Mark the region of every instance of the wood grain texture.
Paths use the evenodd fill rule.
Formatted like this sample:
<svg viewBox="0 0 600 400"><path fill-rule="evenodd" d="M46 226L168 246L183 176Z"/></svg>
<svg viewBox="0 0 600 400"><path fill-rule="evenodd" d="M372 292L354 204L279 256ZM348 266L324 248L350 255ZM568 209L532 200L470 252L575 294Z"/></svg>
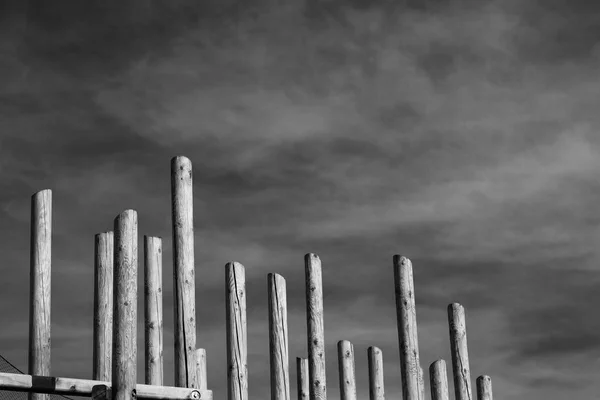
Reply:
<svg viewBox="0 0 600 400"><path fill-rule="evenodd" d="M289 379L288 338L287 315L286 283L284 278L278 274L269 273L267 277L268 285L269 334L270 362L271 400L290 400Z"/></svg>
<svg viewBox="0 0 600 400"><path fill-rule="evenodd" d="M49 375L51 362L51 247L52 225L52 191L47 189L37 192L32 196L31 207L30 280L29 336L28 370L30 374L39 375ZM47 395L33 393L29 395L29 400L49 400Z"/></svg>
<svg viewBox="0 0 600 400"><path fill-rule="evenodd" d="M342 340L337 343L338 357L339 380L340 400L357 400L357 395L355 371L354 349L352 343L346 340Z"/></svg>
<svg viewBox="0 0 600 400"><path fill-rule="evenodd" d="M430 377L431 395L431 400L449 400L449 395L447 375L446 362L442 359L438 359L430 365L429 370Z"/></svg>
<svg viewBox="0 0 600 400"><path fill-rule="evenodd" d="M369 384L369 396L370 400L385 400L384 383L383 355L380 348L372 346L367 349Z"/></svg>
<svg viewBox="0 0 600 400"><path fill-rule="evenodd" d="M196 347L195 291L194 241L192 165L190 160L182 156L171 159L171 183L172 205L174 287L174 315L175 325L174 329L175 343L175 386L192 388L197 387L194 354Z"/></svg>
<svg viewBox="0 0 600 400"><path fill-rule="evenodd" d="M448 316L450 339L455 395L455 400L472 400L472 393L470 371L468 353L466 328L465 311L462 305L457 303L453 303L448 306Z"/></svg>
<svg viewBox="0 0 600 400"><path fill-rule="evenodd" d="M310 392L308 359L304 358L296 357L297 381L297 400L309 400Z"/></svg>
<svg viewBox="0 0 600 400"><path fill-rule="evenodd" d="M0 390L23 392L33 392L63 395L68 395L88 397L92 395L94 386L105 386L112 391L111 382L92 380L45 376L34 376L23 374L0 373ZM193 399L194 400L212 400L212 391L186 388L137 384L135 387L137 397L142 399L163 400Z"/></svg>
<svg viewBox="0 0 600 400"><path fill-rule="evenodd" d="M307 253L305 257L306 302L307 330L309 371L310 395L310 400L327 400L326 379L326 365L323 312L322 266L319 256L313 253Z"/></svg>
<svg viewBox="0 0 600 400"><path fill-rule="evenodd" d="M478 377L476 381L477 391L477 400L493 400L492 387L492 382L490 377L486 375L483 375Z"/></svg>
<svg viewBox="0 0 600 400"><path fill-rule="evenodd" d="M136 386L137 378L137 283L138 261L138 225L137 212L133 210L125 210L114 219L114 266L113 287L114 291L113 310L113 333L112 400L131 400Z"/></svg>
<svg viewBox="0 0 600 400"><path fill-rule="evenodd" d="M208 385L207 384L207 369L206 350L201 348L197 349L195 354L196 366L198 389L202 390L206 390Z"/></svg>
<svg viewBox="0 0 600 400"><path fill-rule="evenodd" d="M145 380L146 384L155 385L163 385L163 315L162 284L162 238L156 237L144 236L144 306L145 328Z"/></svg>
<svg viewBox="0 0 600 400"><path fill-rule="evenodd" d="M226 290L226 332L227 354L227 368L228 400L248 400L248 376L247 353L247 330L246 307L245 270L243 265L237 262L231 262L226 264L225 268L226 272L225 282Z"/></svg>
<svg viewBox="0 0 600 400"><path fill-rule="evenodd" d="M397 321L400 351L401 372L402 382L402 392L404 400L423 400L423 393L420 376L420 366L418 340L414 288L412 263L408 258L398 255L393 256Z"/></svg>
<svg viewBox="0 0 600 400"><path fill-rule="evenodd" d="M425 391L424 372L422 367L420 364L419 369L419 379L420 395L422 399L425 399Z"/></svg>
<svg viewBox="0 0 600 400"><path fill-rule="evenodd" d="M93 380L110 381L112 370L112 360L113 310L113 273L114 251L114 235L112 231L95 234L94 259L94 315L93 348Z"/></svg>

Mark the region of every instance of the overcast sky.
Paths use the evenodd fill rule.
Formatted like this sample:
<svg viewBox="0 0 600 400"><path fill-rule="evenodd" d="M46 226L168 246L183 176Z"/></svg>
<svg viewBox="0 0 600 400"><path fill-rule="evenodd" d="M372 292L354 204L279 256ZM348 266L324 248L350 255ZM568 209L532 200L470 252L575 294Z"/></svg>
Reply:
<svg viewBox="0 0 600 400"><path fill-rule="evenodd" d="M366 347L376 344L384 353L387 398L400 399L400 372L394 302L392 255L403 254L413 259L422 366L426 370L437 357L450 361L446 306L453 301L465 305L473 386L478 375L490 374L497 398L551 400L594 398L600 390L600 270L600 212L600 137L599 133L600 6L584 0L427 1L408 8L358 1L353 6L331 3L321 19L304 19L298 4L274 6L248 4L238 9L180 0L147 6L140 0L110 8L99 1L56 1L49 6L15 0L2 6L0 41L0 266L0 354L25 371L27 367L30 196L39 189L53 189L52 340L52 373L56 376L92 378L93 234L112 229L114 216L128 207L138 211L139 233L164 237L165 383L173 384L173 334L170 205L170 159L177 154L192 159L194 171L198 345L207 349L209 387L217 400L226 399L224 264L235 259L247 267L250 397L269 397L266 273L277 272L287 278L292 398L295 394L295 356L306 356L306 340L303 255L311 251L320 255L323 265L329 396L338 399L336 342L345 338L355 344L359 398L368 397ZM140 318L138 364L143 367L143 326Z"/></svg>

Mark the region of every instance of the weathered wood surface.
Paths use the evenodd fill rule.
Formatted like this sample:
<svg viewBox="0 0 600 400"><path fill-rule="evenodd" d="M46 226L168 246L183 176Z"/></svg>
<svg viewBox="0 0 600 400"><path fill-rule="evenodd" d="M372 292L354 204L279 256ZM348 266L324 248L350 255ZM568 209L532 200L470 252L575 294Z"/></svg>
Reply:
<svg viewBox="0 0 600 400"><path fill-rule="evenodd" d="M112 370L112 346L113 324L113 272L114 250L114 236L112 231L95 235L94 286L94 316L93 339L93 380L110 381Z"/></svg>
<svg viewBox="0 0 600 400"><path fill-rule="evenodd" d="M399 338L403 400L424 400L420 376L420 366L417 327L414 289L413 272L412 263L408 258L398 255L393 256L398 334Z"/></svg>
<svg viewBox="0 0 600 400"><path fill-rule="evenodd" d="M438 359L430 365L429 372L430 376L431 396L431 400L449 400L449 395L447 375L446 362L442 359Z"/></svg>
<svg viewBox="0 0 600 400"><path fill-rule="evenodd" d="M52 190L46 189L33 194L31 202L30 286L29 329L29 339L28 370L30 374L39 375L49 375L51 362L51 247L52 225ZM29 394L29 400L47 400L48 396L37 394Z"/></svg>
<svg viewBox="0 0 600 400"><path fill-rule="evenodd" d="M112 400L131 400L132 393L136 386L137 378L137 283L138 261L138 225L137 212L133 210L125 210L114 219L114 267L113 286L114 290L113 311L113 325L112 396Z"/></svg>
<svg viewBox="0 0 600 400"><path fill-rule="evenodd" d="M338 357L339 380L340 400L357 400L356 378L355 373L355 368L354 349L352 343L346 340L342 340L337 343Z"/></svg>
<svg viewBox="0 0 600 400"><path fill-rule="evenodd" d="M370 400L385 400L384 381L383 356L381 349L372 345L367 351L369 382L369 396Z"/></svg>
<svg viewBox="0 0 600 400"><path fill-rule="evenodd" d="M248 400L248 376L247 353L247 331L246 306L245 269L243 265L237 262L230 262L225 265L226 275L226 327L228 400Z"/></svg>
<svg viewBox="0 0 600 400"><path fill-rule="evenodd" d="M269 332L271 397L272 400L290 400L289 379L288 338L287 317L286 283L284 278L278 274L269 273L267 277L268 285Z"/></svg>
<svg viewBox="0 0 600 400"><path fill-rule="evenodd" d="M478 377L476 381L477 391L477 400L493 400L492 387L492 382L490 377L486 375L483 375Z"/></svg>
<svg viewBox="0 0 600 400"><path fill-rule="evenodd" d="M310 400L309 376L308 359L304 358L296 357L297 381L297 400Z"/></svg>
<svg viewBox="0 0 600 400"><path fill-rule="evenodd" d="M453 303L448 306L448 317L453 373L454 380L455 396L455 400L472 400L472 392L468 352L466 326L465 313L463 306L457 303Z"/></svg>
<svg viewBox="0 0 600 400"><path fill-rule="evenodd" d="M195 292L194 239L193 214L193 193L192 164L190 160L182 156L171 159L171 183L172 205L174 287L175 353L175 386L192 388L197 387L194 354L196 347Z"/></svg>
<svg viewBox="0 0 600 400"><path fill-rule="evenodd" d="M207 369L206 350L201 348L197 349L195 354L196 366L198 389L203 390L207 390Z"/></svg>
<svg viewBox="0 0 600 400"><path fill-rule="evenodd" d="M318 255L313 253L305 254L306 303L308 351L310 394L310 400L327 400L326 381L326 367L323 314L323 301L322 268L321 261Z"/></svg>
<svg viewBox="0 0 600 400"><path fill-rule="evenodd" d="M163 316L162 285L162 239L158 237L144 236L144 304L145 326L145 380L146 384L155 385L159 386L163 384Z"/></svg>
<svg viewBox="0 0 600 400"><path fill-rule="evenodd" d="M52 394L90 397L94 386L100 385L104 385L111 389L111 383L106 381L79 379L45 376L35 376L24 374L0 373L0 390L24 392L32 392ZM159 400L161 399L176 400L193 399L212 400L212 391L186 388L137 384L135 387L137 397L143 399Z"/></svg>

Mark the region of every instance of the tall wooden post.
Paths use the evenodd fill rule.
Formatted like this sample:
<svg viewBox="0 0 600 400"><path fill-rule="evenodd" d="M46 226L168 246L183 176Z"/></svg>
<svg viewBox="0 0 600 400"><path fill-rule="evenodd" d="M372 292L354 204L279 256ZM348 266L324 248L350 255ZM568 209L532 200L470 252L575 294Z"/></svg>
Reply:
<svg viewBox="0 0 600 400"><path fill-rule="evenodd" d="M114 250L114 236L112 231L95 235L94 296L94 316L93 349L93 379L107 382L111 381L112 365L113 305L113 272Z"/></svg>
<svg viewBox="0 0 600 400"><path fill-rule="evenodd" d="M228 400L248 400L248 377L247 354L247 330L246 307L245 269L243 265L237 262L230 262L225 265L226 275L226 331L227 353L227 368Z"/></svg>
<svg viewBox="0 0 600 400"><path fill-rule="evenodd" d="M173 240L174 293L175 345L175 386L193 388L197 387L194 354L196 347L195 292L193 205L192 168L191 161L185 157L180 156L172 158L171 165L172 212Z"/></svg>
<svg viewBox="0 0 600 400"><path fill-rule="evenodd" d="M144 288L145 337L145 384L163 386L163 313L162 290L162 239L158 237L154 237L144 236L144 279L145 283Z"/></svg>
<svg viewBox="0 0 600 400"><path fill-rule="evenodd" d="M471 380L468 353L466 329L465 312L463 306L457 303L453 303L448 306L448 315L450 339L454 381L455 395L455 400L472 400Z"/></svg>
<svg viewBox="0 0 600 400"><path fill-rule="evenodd" d="M402 382L402 391L404 400L424 400L423 395L420 377L420 366L415 303L413 275L412 263L408 258L398 255L393 256L394 269L395 289L398 331L399 339Z"/></svg>
<svg viewBox="0 0 600 400"><path fill-rule="evenodd" d="M285 278L278 274L269 273L267 278L268 282L269 326L271 393L271 400L290 400L289 381L288 335L287 324L287 311L286 288Z"/></svg>
<svg viewBox="0 0 600 400"><path fill-rule="evenodd" d="M369 387L369 400L385 400L384 387L384 381L383 358L381 349L372 345L367 351L368 359Z"/></svg>
<svg viewBox="0 0 600 400"><path fill-rule="evenodd" d="M31 209L30 275L29 339L29 349L28 370L30 375L50 375L51 357L51 246L52 224L52 191L47 189L37 192L32 196ZM30 393L29 400L48 400L48 395L36 393Z"/></svg>
<svg viewBox="0 0 600 400"><path fill-rule="evenodd" d="M195 356L197 376L198 388L200 390L207 390L207 368L206 353L206 349L200 348L196 350Z"/></svg>
<svg viewBox="0 0 600 400"><path fill-rule="evenodd" d="M136 396L135 390L137 378L137 282L138 260L138 223L136 210L126 210L115 218L114 227L114 279L113 283L114 293L113 316L114 320L113 339L112 392L112 400L133 400Z"/></svg>
<svg viewBox="0 0 600 400"><path fill-rule="evenodd" d="M305 254L306 299L307 319L308 359L309 365L310 396L310 400L327 400L326 381L325 345L324 338L323 303L322 270L320 257L313 253Z"/></svg>
<svg viewBox="0 0 600 400"><path fill-rule="evenodd" d="M308 360L305 358L296 357L297 381L297 400L309 400L310 392L309 383L309 375Z"/></svg>
<svg viewBox="0 0 600 400"><path fill-rule="evenodd" d="M430 375L431 396L431 400L449 400L448 382L447 377L446 362L442 359L438 359L430 365L429 371Z"/></svg>
<svg viewBox="0 0 600 400"><path fill-rule="evenodd" d="M477 400L493 400L492 389L492 382L490 377L486 375L483 375L478 377L476 381L477 389Z"/></svg>
<svg viewBox="0 0 600 400"><path fill-rule="evenodd" d="M354 350L352 343L346 340L342 340L337 343L338 357L339 378L340 398L342 400L357 400L355 369Z"/></svg>

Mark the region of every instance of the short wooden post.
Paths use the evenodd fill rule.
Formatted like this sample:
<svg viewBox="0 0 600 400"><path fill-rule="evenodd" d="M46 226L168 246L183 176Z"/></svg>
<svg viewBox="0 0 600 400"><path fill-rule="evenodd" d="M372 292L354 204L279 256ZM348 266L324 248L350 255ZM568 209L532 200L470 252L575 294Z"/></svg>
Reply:
<svg viewBox="0 0 600 400"><path fill-rule="evenodd" d="M370 400L385 400L384 387L384 381L383 360L382 351L378 347L370 346L367 351L369 380L369 396Z"/></svg>
<svg viewBox="0 0 600 400"><path fill-rule="evenodd" d="M338 355L339 381L340 389L340 400L357 400L357 396L355 372L354 349L352 343L346 340L342 340L337 343Z"/></svg>
<svg viewBox="0 0 600 400"><path fill-rule="evenodd" d="M196 350L195 356L198 386L198 390L207 390L207 371L206 350L204 349L200 348Z"/></svg>
<svg viewBox="0 0 600 400"><path fill-rule="evenodd" d="M28 370L30 375L50 375L51 357L51 247L52 225L52 191L47 189L37 192L32 196L31 207L31 231L30 254L30 297L29 320L29 349ZM29 400L48 400L47 395L32 392L29 396Z"/></svg>
<svg viewBox="0 0 600 400"><path fill-rule="evenodd" d="M310 396L309 391L310 391L309 384L309 376L308 359L304 358L296 357L297 381L297 400L309 400Z"/></svg>
<svg viewBox="0 0 600 400"><path fill-rule="evenodd" d="M95 235L94 296L93 358L93 379L100 381L111 381L112 355L113 314L113 286L114 236L112 231Z"/></svg>
<svg viewBox="0 0 600 400"><path fill-rule="evenodd" d="M245 270L243 265L237 262L231 262L226 264L225 268L226 272L225 284L226 288L226 331L227 353L227 368L228 400L248 400L248 377L247 354L247 329L246 306Z"/></svg>
<svg viewBox="0 0 600 400"><path fill-rule="evenodd" d="M402 380L402 391L404 400L424 400L419 377L420 375L420 368L418 340L416 314L412 263L407 257L396 255L393 257L394 271L396 304L398 333L399 337L401 370Z"/></svg>
<svg viewBox="0 0 600 400"><path fill-rule="evenodd" d="M163 386L163 313L162 290L162 238L156 237L144 236L144 303L145 325L145 380L146 384L159 386Z"/></svg>
<svg viewBox="0 0 600 400"><path fill-rule="evenodd" d="M138 259L138 230L137 213L133 210L127 210L116 216L114 224L114 275L113 286L114 290L113 313L113 348L112 383L111 392L113 400L133 400L136 395L135 391L137 376L137 281Z"/></svg>
<svg viewBox="0 0 600 400"><path fill-rule="evenodd" d="M268 284L269 324L270 364L271 390L271 400L290 400L289 381L288 337L287 322L287 314L286 283L284 278L278 274L268 273Z"/></svg>
<svg viewBox="0 0 600 400"><path fill-rule="evenodd" d="M431 400L449 400L448 382L447 377L446 362L442 359L438 359L430 365L429 372L430 376L431 396Z"/></svg>
<svg viewBox="0 0 600 400"><path fill-rule="evenodd" d="M483 375L478 377L476 381L477 389L477 400L493 400L492 389L492 382L490 377L486 375Z"/></svg>
<svg viewBox="0 0 600 400"><path fill-rule="evenodd" d="M457 303L453 303L448 306L448 315L450 339L454 381L455 393L456 400L472 400L471 380L468 353L466 329L465 312L463 306Z"/></svg>
<svg viewBox="0 0 600 400"><path fill-rule="evenodd" d="M173 227L173 256L174 278L175 362L175 387L197 388L194 354L196 347L195 292L193 204L192 167L191 161L185 157L179 156L171 160L172 223Z"/></svg>
<svg viewBox="0 0 600 400"><path fill-rule="evenodd" d="M308 352L310 395L310 400L327 400L326 383L326 372L325 349L324 332L323 303L322 269L320 257L313 253L305 254L306 301Z"/></svg>

